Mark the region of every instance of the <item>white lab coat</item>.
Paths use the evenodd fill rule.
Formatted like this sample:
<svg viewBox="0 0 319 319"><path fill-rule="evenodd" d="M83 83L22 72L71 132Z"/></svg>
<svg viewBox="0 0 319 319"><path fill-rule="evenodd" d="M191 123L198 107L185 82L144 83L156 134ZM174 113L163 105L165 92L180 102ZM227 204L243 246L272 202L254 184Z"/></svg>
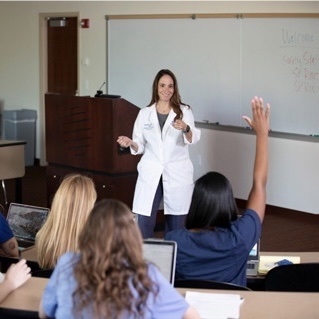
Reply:
<svg viewBox="0 0 319 319"><path fill-rule="evenodd" d="M133 212L141 215L150 216L155 193L161 176L162 176L164 193L163 198L164 210L164 214L179 215L183 215L188 213L194 186L193 175L193 166L189 156L188 145L196 143L200 139L201 131L195 127L193 114L190 108L181 105L183 116L183 121L189 125L192 131L192 141L190 144L182 132L174 128L172 124L176 115L175 111L171 110L161 132L156 110L155 104L140 110L134 125L133 134L133 140L138 144L138 153L131 149L131 154L143 154L137 167L138 173L138 177L135 189L133 204Z"/></svg>

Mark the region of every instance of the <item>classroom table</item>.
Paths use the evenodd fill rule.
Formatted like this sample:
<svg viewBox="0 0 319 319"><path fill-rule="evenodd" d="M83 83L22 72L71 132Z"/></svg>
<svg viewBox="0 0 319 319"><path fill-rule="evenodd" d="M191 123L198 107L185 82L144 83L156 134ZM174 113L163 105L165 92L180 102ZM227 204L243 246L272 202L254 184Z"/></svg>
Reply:
<svg viewBox="0 0 319 319"><path fill-rule="evenodd" d="M319 262L319 252L260 252L261 257L262 256L293 256L300 257L300 263L304 263ZM255 291L264 291L265 289L264 281L265 279L265 274L259 274L261 275L253 276L247 276L247 287Z"/></svg>
<svg viewBox="0 0 319 319"><path fill-rule="evenodd" d="M301 263L314 262L319 262L319 252L261 252L260 255L263 256L295 256L300 257L300 261ZM21 255L24 258L31 261L37 261L35 251L34 245L22 251Z"/></svg>
<svg viewBox="0 0 319 319"><path fill-rule="evenodd" d="M47 283L48 279L44 278L31 277L26 283L17 289L12 292L7 298L0 303L0 318L10 318L16 316L23 318L38 318L38 312L40 300L44 289Z"/></svg>
<svg viewBox="0 0 319 319"><path fill-rule="evenodd" d="M219 290L205 290L182 288L176 289L183 295L185 295L186 291L194 291L207 293L228 294L239 294L243 300L242 304L240 306L240 319L280 319L287 318L291 319L312 318L319 318L319 306L318 308L319 293L307 293L285 292L252 291L241 291Z"/></svg>
<svg viewBox="0 0 319 319"><path fill-rule="evenodd" d="M179 288L177 289L183 296L188 291L193 291L209 293L228 294L238 294L243 298L243 302L240 307L240 319L278 319L287 318L291 319L310 318L319 318L319 306L318 308L319 293L273 292L214 290L203 290L195 289ZM0 303L0 317L3 318L3 314L10 314L10 311L25 311L34 315L37 313L40 301L43 291L48 279L32 277L24 285L11 293L4 301Z"/></svg>
<svg viewBox="0 0 319 319"><path fill-rule="evenodd" d="M263 256L295 256L300 257L300 262L302 263L313 262L319 262L319 252L261 252L260 255ZM264 283L265 277L265 275L259 275L255 276L247 276L247 285L251 290L258 291L264 291L265 289ZM22 257L28 260L32 261L36 261L36 255L34 246L32 246L22 252Z"/></svg>

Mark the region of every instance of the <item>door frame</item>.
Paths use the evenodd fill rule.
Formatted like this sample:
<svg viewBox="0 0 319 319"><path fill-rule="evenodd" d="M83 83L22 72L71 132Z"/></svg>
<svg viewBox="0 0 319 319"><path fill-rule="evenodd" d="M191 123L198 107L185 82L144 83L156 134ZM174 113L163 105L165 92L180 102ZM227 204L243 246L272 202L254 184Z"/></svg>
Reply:
<svg viewBox="0 0 319 319"><path fill-rule="evenodd" d="M40 134L37 136L40 136L40 166L47 166L46 155L45 132L45 105L44 96L47 91L48 87L48 81L47 77L48 73L47 64L47 53L48 55L47 46L47 18L64 17L77 17L79 22L79 12L52 12L48 13L39 13L39 75L39 122ZM78 26L77 31L77 51L78 55L77 68L78 69L77 76L77 86L79 91L80 83L79 78L80 70L79 59L80 45L79 32L80 26Z"/></svg>

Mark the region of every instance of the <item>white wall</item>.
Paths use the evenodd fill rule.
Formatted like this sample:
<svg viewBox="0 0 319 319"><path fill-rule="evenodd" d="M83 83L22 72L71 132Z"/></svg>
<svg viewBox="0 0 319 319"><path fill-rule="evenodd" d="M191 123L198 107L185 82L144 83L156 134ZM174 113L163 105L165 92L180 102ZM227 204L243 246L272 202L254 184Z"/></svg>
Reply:
<svg viewBox="0 0 319 319"><path fill-rule="evenodd" d="M79 14L79 18L90 18L90 29L79 29L79 57L80 65L79 69L80 95L93 95L102 82L106 80L106 15L124 14L223 13L319 13L319 2L315 1L245 1L88 1L16 1L0 1L0 109L13 110L24 108L34 109L38 112L36 150L36 157L41 159L41 164L45 163L43 139L44 134L43 107L40 97L40 15L45 13L61 15L72 12ZM318 174L315 167L318 157L317 147L313 147L313 143L306 143L278 139L274 143L270 168L269 204L317 213L319 213L315 195L307 195L301 196L301 194L312 194L312 189L318 189ZM251 169L250 161L253 155L252 148L247 151L247 160L241 162L241 166L233 167L232 161L227 162L226 159L235 159L238 155L239 142L245 145L246 141L240 140L232 146L226 147L230 155L223 148L231 133L214 131L203 129L203 137L200 143L191 151L194 159L196 177L210 169L225 170L230 179L234 183L235 195L241 198L246 198L251 179L248 175ZM85 58L89 58L90 64L86 66L80 63ZM198 161L196 149L201 151L201 166ZM291 185L287 190L282 184ZM231 139L236 138L233 133ZM310 183L308 178L313 179Z"/></svg>
<svg viewBox="0 0 319 319"><path fill-rule="evenodd" d="M312 213L319 214L319 197L317 193L319 188L319 173L317 168L319 157L319 143L317 142L283 139L275 137L269 137L269 174L267 186L267 203L275 206ZM195 169L195 179L209 171L218 171L228 177L234 189L234 194L236 198L247 199L251 187L254 158L255 144L255 135L249 134L202 129L202 137L200 142L189 149L192 157Z"/></svg>

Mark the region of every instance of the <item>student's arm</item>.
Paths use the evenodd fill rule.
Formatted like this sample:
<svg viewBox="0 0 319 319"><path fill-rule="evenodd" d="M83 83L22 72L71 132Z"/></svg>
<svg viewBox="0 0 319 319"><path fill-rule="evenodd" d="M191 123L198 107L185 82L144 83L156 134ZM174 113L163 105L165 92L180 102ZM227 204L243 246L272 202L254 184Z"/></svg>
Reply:
<svg viewBox="0 0 319 319"><path fill-rule="evenodd" d="M18 245L17 241L15 237L13 237L11 238L5 242L1 244L1 248L5 255L11 257L19 257L19 254Z"/></svg>
<svg viewBox="0 0 319 319"><path fill-rule="evenodd" d="M200 319L200 316L196 309L192 307L189 307L185 313L182 319Z"/></svg>
<svg viewBox="0 0 319 319"><path fill-rule="evenodd" d="M265 107L262 98L255 97L252 101L252 119L246 116L244 118L256 134L256 142L255 159L253 173L253 182L247 203L247 207L255 211L259 216L262 222L264 218L266 201L266 190L268 167L268 143L269 121L270 104Z"/></svg>
<svg viewBox="0 0 319 319"><path fill-rule="evenodd" d="M30 271L32 270L27 266L25 258L23 259L18 262L19 263L13 264L8 268L3 281L0 285L0 302L6 298L12 291L18 288L24 284L31 276Z"/></svg>

